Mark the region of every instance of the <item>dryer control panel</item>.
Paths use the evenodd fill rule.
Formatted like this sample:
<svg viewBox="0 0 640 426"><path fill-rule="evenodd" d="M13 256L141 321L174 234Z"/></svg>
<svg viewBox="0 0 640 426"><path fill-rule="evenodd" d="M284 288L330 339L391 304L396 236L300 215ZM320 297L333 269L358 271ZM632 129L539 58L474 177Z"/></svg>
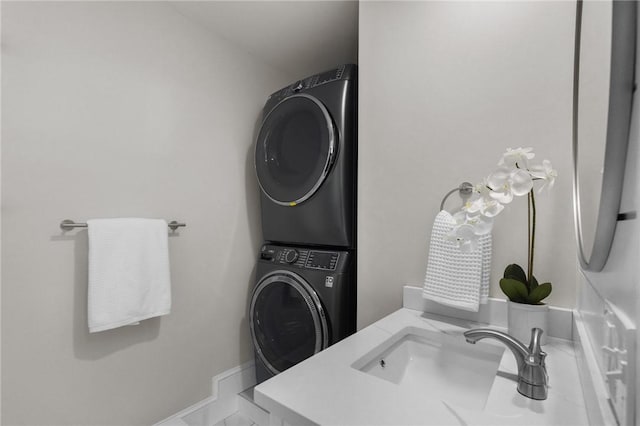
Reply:
<svg viewBox="0 0 640 426"><path fill-rule="evenodd" d="M268 245L263 245L260 255L260 260L271 262L275 264L291 265L306 269L311 269L332 271L336 270L340 258L341 252L290 247L284 247Z"/></svg>
<svg viewBox="0 0 640 426"><path fill-rule="evenodd" d="M331 82L339 80L343 80L354 79L356 72L356 65L346 64L338 67L297 81L290 85L271 94L268 100L270 102L278 101L302 91Z"/></svg>

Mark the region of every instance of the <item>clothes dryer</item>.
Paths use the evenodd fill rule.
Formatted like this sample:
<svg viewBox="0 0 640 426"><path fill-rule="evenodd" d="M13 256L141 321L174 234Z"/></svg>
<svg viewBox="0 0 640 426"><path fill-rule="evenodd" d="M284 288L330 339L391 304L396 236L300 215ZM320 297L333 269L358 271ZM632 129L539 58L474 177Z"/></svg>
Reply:
<svg viewBox="0 0 640 426"><path fill-rule="evenodd" d="M256 272L257 282L250 301L250 329L255 352L257 378L259 383L287 369L355 332L356 322L354 267L350 252L265 244L261 250Z"/></svg>
<svg viewBox="0 0 640 426"><path fill-rule="evenodd" d="M298 81L272 94L265 103L263 120L255 146L255 168L261 191L261 207L263 236L266 241L308 245L316 245L351 248L355 247L357 139L357 69L355 65L345 65Z"/></svg>

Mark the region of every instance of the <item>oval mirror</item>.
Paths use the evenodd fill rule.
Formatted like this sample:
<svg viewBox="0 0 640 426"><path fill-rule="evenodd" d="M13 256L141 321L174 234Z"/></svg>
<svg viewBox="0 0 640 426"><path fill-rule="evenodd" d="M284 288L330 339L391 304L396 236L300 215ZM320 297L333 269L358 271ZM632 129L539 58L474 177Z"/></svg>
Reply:
<svg viewBox="0 0 640 426"><path fill-rule="evenodd" d="M589 1L577 0L576 20L573 97L573 159L574 169L573 190L574 212L579 259L583 270L601 271L607 260L612 243L617 221L624 218L619 212L631 117L631 110L634 87L634 75L636 40L636 1Z"/></svg>

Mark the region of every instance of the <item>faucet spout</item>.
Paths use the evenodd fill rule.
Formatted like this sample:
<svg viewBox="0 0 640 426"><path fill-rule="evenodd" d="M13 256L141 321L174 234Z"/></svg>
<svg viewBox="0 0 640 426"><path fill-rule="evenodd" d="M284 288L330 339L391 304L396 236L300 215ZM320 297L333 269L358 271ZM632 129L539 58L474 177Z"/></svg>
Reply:
<svg viewBox="0 0 640 426"><path fill-rule="evenodd" d="M514 354L518 367L519 372L524 364L525 360L529 354L529 350L522 342L507 334L496 330L485 328L478 329L473 329L464 333L467 342L474 344L478 341L487 338L493 338L503 343Z"/></svg>
<svg viewBox="0 0 640 426"><path fill-rule="evenodd" d="M503 343L506 347L510 349L516 359L518 370L518 392L532 399L543 400L547 398L548 388L548 377L545 362L546 353L541 350L540 345L540 337L543 331L538 328L533 328L529 347L525 346L522 342L507 334L496 330L485 328L468 330L464 334L467 342L474 344L478 341L485 338L493 338Z"/></svg>

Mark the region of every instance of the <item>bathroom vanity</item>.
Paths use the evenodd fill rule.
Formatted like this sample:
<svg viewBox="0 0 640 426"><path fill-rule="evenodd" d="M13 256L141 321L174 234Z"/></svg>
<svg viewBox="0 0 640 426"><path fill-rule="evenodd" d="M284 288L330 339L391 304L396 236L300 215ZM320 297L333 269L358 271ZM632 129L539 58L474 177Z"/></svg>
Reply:
<svg viewBox="0 0 640 426"><path fill-rule="evenodd" d="M589 425L575 354L573 341L551 337L543 349L548 354L546 364L549 377L548 398L542 401L529 399L516 391L517 370L515 356L499 342L486 339L473 345L466 343L463 332L482 325L468 321L426 313L421 310L402 308L337 344L254 388L255 401L271 413L270 424L369 425L417 425Z"/></svg>

